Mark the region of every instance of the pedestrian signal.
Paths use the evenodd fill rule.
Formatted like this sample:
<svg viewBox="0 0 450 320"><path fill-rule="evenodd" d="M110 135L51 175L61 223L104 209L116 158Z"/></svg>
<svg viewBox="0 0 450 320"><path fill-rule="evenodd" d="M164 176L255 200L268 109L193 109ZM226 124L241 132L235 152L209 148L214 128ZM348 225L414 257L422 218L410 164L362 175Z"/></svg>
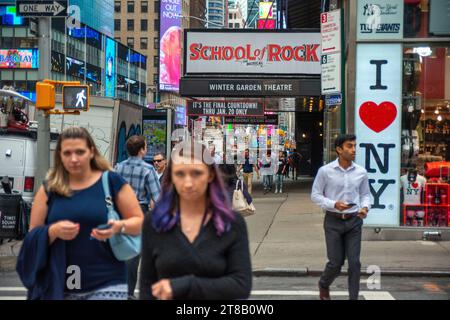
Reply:
<svg viewBox="0 0 450 320"><path fill-rule="evenodd" d="M50 110L54 108L55 106L55 89L54 85L47 83L41 82L37 82L36 87L36 103L35 105L37 109L44 110Z"/></svg>
<svg viewBox="0 0 450 320"><path fill-rule="evenodd" d="M89 85L64 85L62 89L62 94L63 99L62 102L64 111L71 110L75 110L88 111L89 107Z"/></svg>

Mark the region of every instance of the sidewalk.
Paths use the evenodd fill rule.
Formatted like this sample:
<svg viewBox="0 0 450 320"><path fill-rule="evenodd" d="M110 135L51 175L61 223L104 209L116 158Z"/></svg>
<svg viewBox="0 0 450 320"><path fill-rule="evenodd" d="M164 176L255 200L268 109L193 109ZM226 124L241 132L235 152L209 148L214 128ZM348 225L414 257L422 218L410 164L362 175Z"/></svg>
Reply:
<svg viewBox="0 0 450 320"><path fill-rule="evenodd" d="M264 195L261 186L256 184L253 194L255 206L257 210L256 214L246 218L249 231L253 270L256 274L263 275L292 275L320 274L326 263L326 251L323 227L324 212L310 201L311 182L298 182L294 183L290 180L286 180L284 191L288 193L279 194L269 193ZM361 257L362 271L365 273L368 266L375 265L380 267L382 273L400 275L445 275L450 276L450 241L363 241ZM345 265L342 271L346 272Z"/></svg>
<svg viewBox="0 0 450 320"><path fill-rule="evenodd" d="M278 194L270 193L263 195L261 182L255 181L253 194L255 206L257 210L256 214L246 218L248 227L254 275L317 275L321 273L326 263L326 252L323 225L324 213L310 201L311 178L295 182L289 179L285 182L284 194ZM401 275L445 275L450 276L450 241L363 241L361 258L362 272L366 272L368 266L375 265L381 269L382 274ZM0 245L0 272L15 270L16 256L20 249L21 242L13 242ZM346 272L345 265L342 272Z"/></svg>

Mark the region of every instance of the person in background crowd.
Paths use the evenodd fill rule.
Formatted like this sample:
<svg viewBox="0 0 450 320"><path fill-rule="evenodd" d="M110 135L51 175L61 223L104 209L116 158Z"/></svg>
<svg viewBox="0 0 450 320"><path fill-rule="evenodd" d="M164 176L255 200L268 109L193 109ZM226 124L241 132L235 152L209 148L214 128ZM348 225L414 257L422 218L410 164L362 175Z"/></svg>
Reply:
<svg viewBox="0 0 450 320"><path fill-rule="evenodd" d="M134 135L127 140L126 145L127 151L130 157L126 160L116 165L116 172L122 176L131 186L135 192L142 210L146 215L149 210L149 206L151 202L154 203L159 199L160 193L160 183L154 167L142 160L147 153L147 144L145 138L142 136ZM139 255L127 262L128 274L128 299L135 299L134 293L137 281L137 273L140 259Z"/></svg>
<svg viewBox="0 0 450 320"><path fill-rule="evenodd" d="M276 178L276 183L275 194L279 193L283 193L283 182L285 173L288 167L288 165L284 155L284 151L279 151L279 155Z"/></svg>
<svg viewBox="0 0 450 320"><path fill-rule="evenodd" d="M248 189L245 183L246 182L240 181L238 184L239 178L237 175L235 165L231 164L222 164L218 166L222 174L222 178L224 182L224 185L228 192L229 198L232 199L234 194L235 187L241 188L241 182L243 186L243 194L248 204L252 204L252 198L248 191Z"/></svg>
<svg viewBox="0 0 450 320"><path fill-rule="evenodd" d="M206 149L203 145L184 143L182 150L171 157L162 186L162 197L154 211L144 219L142 246L142 263L140 277L140 299L157 299L161 300L182 299L246 299L250 295L252 279L248 234L244 218L231 210L231 205L216 165L211 164L203 159ZM202 151L195 154L195 150Z"/></svg>
<svg viewBox="0 0 450 320"><path fill-rule="evenodd" d="M259 173L258 165L255 163L251 164L250 161L249 149L245 149L245 160L244 164L239 165L237 172L238 176L242 168L243 170L243 176L244 182L247 186L248 188L248 192L251 196L252 193L252 189L253 173L255 171L257 175L257 179L259 180L260 176L260 171Z"/></svg>
<svg viewBox="0 0 450 320"><path fill-rule="evenodd" d="M263 177L264 193L265 194L272 190L273 181L274 169L276 166L270 150L268 150L265 157L261 160L261 173Z"/></svg>
<svg viewBox="0 0 450 320"><path fill-rule="evenodd" d="M163 177L166 167L167 164L165 156L163 153L156 153L153 158L153 163L157 173L158 178L160 183L162 182Z"/></svg>
<svg viewBox="0 0 450 320"><path fill-rule="evenodd" d="M210 152L210 154L212 158L213 159L215 164L219 165L223 163L223 161L222 157L218 154L216 152L216 148L214 144L211 144L209 148Z"/></svg>
<svg viewBox="0 0 450 320"><path fill-rule="evenodd" d="M354 163L356 152L356 135L341 135L336 138L335 143L336 152L339 156L336 160L320 168L314 181L311 196L312 201L326 211L324 224L328 261L319 282L320 300L330 300L329 287L339 275L346 258L348 259L348 276L349 296L352 301L358 299L360 280L360 271L361 267L360 258L362 226L370 207L370 192L367 173L366 169Z"/></svg>
<svg viewBox="0 0 450 320"><path fill-rule="evenodd" d="M22 281L27 288L29 299L108 300L127 299L125 262L119 261L114 256L107 240L115 234L120 233L139 235L142 227L143 214L133 190L120 175L114 172L109 172L109 183L114 204L122 219L109 221L102 181L102 173L113 170L105 158L101 156L92 138L86 129L78 127L70 127L63 130L59 136L54 156L54 168L50 170L45 181L36 194L31 212L30 231L25 238L18 260L17 269ZM69 281L78 270L79 281ZM107 223L110 227L101 229L97 227Z"/></svg>
<svg viewBox="0 0 450 320"><path fill-rule="evenodd" d="M297 180L300 172L300 165L302 157L300 153L296 150L298 149L294 149L292 155L291 154L292 159L291 163L293 170L293 180Z"/></svg>

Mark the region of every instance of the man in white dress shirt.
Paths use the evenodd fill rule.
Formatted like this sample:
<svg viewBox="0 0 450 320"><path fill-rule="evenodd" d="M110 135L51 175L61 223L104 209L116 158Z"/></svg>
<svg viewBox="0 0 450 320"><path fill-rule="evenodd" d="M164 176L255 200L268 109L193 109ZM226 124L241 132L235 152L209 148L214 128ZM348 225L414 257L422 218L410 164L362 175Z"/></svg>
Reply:
<svg viewBox="0 0 450 320"><path fill-rule="evenodd" d="M330 300L329 287L339 275L346 257L349 265L348 276L349 296L352 301L358 299L361 267L360 259L361 239L363 220L367 215L370 207L370 192L367 171L362 167L354 163L356 152L356 135L339 135L335 142L335 146L338 158L334 161L320 168L314 182L311 196L311 200L326 211L324 224L328 261L319 282L320 300Z"/></svg>

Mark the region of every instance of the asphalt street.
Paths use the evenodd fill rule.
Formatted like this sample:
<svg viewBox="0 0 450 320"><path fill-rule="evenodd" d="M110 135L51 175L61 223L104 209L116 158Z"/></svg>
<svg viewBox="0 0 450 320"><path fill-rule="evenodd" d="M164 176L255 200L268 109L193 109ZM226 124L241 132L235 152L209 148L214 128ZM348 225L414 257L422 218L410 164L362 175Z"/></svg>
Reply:
<svg viewBox="0 0 450 320"><path fill-rule="evenodd" d="M373 281L364 275L361 278L360 299L369 300L450 300L450 277L401 277L381 276L379 281ZM252 292L250 299L255 300L318 300L318 291L317 287L318 277L304 276L306 277L254 277ZM21 300L25 299L26 291L15 272L0 273L0 300ZM331 297L335 300L344 300L348 299L347 286L345 276L341 276L335 282L331 288Z"/></svg>

